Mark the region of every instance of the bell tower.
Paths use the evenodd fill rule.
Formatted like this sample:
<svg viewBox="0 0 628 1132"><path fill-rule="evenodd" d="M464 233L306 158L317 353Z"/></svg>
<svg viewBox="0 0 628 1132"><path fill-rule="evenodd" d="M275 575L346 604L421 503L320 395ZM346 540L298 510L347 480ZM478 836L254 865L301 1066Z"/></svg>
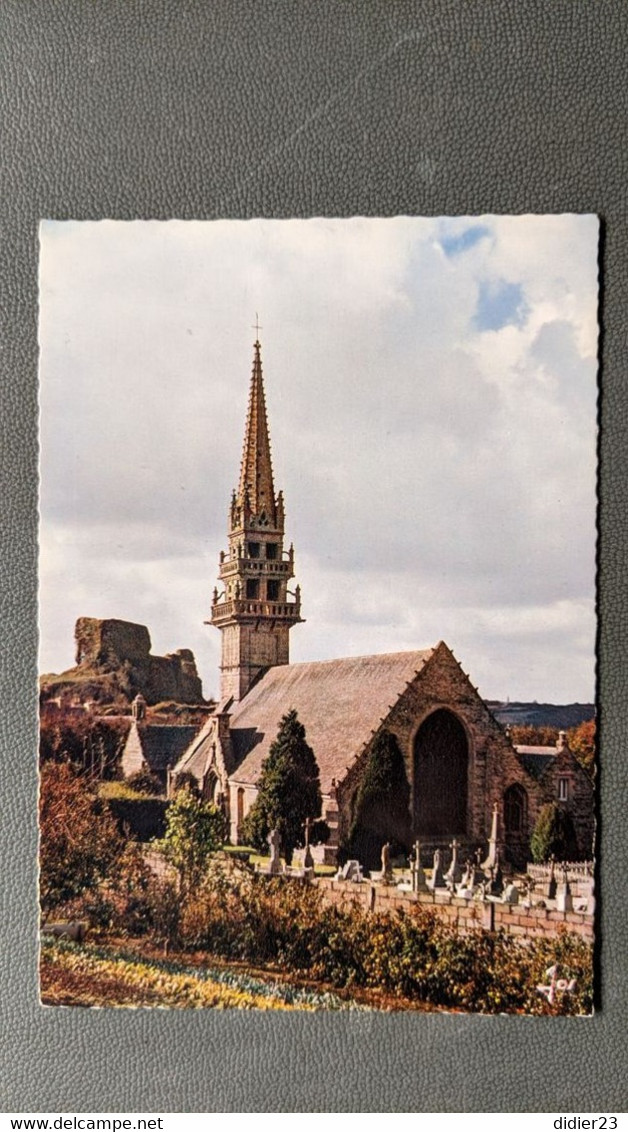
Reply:
<svg viewBox="0 0 628 1132"><path fill-rule="evenodd" d="M256 339L239 485L232 495L228 521L228 551L220 553L219 577L223 589L214 588L210 623L222 632L221 678L221 699L242 699L258 676L270 666L289 664L289 633L292 626L300 621L300 586L296 586L294 592L288 591L288 582L294 577L294 554L292 545L284 551L284 508L282 491L275 496L263 381L260 342Z"/></svg>

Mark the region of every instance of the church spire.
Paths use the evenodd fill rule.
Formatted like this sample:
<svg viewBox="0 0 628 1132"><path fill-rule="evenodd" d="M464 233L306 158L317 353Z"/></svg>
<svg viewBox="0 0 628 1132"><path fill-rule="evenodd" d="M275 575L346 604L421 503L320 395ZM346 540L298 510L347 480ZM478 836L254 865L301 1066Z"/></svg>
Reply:
<svg viewBox="0 0 628 1132"><path fill-rule="evenodd" d="M294 553L292 545L284 551L284 504L282 491L275 498L259 339L254 344L254 357L239 486L231 498L228 527L228 550L220 555L219 575L221 586L214 589L210 623L222 632L221 674L221 700L241 700L255 681L268 667L289 664L289 632L300 620L300 587L288 588L294 573Z"/></svg>
<svg viewBox="0 0 628 1132"><path fill-rule="evenodd" d="M238 495L238 502L241 507L248 506L250 513L255 516L265 518L273 527L276 522L276 503L274 491L272 467L259 340L255 340L254 355Z"/></svg>

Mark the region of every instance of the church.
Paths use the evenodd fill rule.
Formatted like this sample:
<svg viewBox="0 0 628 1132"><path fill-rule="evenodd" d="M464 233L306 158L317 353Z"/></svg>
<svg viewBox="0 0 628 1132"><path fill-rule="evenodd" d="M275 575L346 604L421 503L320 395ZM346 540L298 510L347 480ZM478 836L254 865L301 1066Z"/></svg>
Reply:
<svg viewBox="0 0 628 1132"><path fill-rule="evenodd" d="M220 699L214 711L171 771L193 775L204 795L223 807L229 819L232 843L237 844L241 823L255 800L260 773L283 715L295 708L318 763L323 801L322 816L331 830L328 842L313 851L320 861L335 862L348 841L360 785L376 736L385 730L394 736L402 753L410 792L410 812L404 829L398 829L400 844L420 840L427 853L456 839L467 852L486 845L495 806L498 814L498 839L504 856L521 868L529 857L529 838L541 806L557 801L572 818L580 857L590 858L594 829L592 784L560 733L556 748L515 748L444 641L414 651L291 664L289 657L290 632L302 619L300 586L294 585L295 557L292 543L286 548L283 492L275 493L259 340L255 342L239 486L233 491L228 514L228 543L219 560L219 586L214 589L209 622L222 637Z"/></svg>

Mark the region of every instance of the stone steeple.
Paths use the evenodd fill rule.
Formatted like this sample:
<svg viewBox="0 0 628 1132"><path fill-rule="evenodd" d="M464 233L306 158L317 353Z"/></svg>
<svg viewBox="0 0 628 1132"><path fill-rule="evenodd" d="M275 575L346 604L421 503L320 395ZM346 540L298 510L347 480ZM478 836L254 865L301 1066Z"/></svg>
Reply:
<svg viewBox="0 0 628 1132"><path fill-rule="evenodd" d="M271 523L276 524L276 509L271 458L259 341L254 343L254 358L241 468L238 498L241 507L247 502L252 514L258 516L266 516Z"/></svg>
<svg viewBox="0 0 628 1132"><path fill-rule="evenodd" d="M282 492L275 496L263 381L260 345L256 340L244 442L239 487L232 495L228 524L228 552L221 552L219 574L222 589L214 588L210 623L220 629L222 634L221 679L221 699L241 700L256 679L270 666L289 664L289 630L300 621L300 588L288 591L288 583L294 575L294 547L284 550L284 509Z"/></svg>

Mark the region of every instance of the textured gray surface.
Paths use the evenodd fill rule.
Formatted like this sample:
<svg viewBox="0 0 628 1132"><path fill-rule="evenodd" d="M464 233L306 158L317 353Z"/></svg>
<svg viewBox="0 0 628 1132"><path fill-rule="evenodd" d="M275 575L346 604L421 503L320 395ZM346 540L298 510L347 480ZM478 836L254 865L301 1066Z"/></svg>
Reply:
<svg viewBox="0 0 628 1132"><path fill-rule="evenodd" d="M624 875L626 802L624 592L628 240L626 227L628 6L613 1L584 4L538 0L331 3L174 0L3 0L0 10L2 277L3 519L2 756L11 766L3 775L1 1104L4 1110L391 1111L609 1110L626 1108L626 902ZM363 1017L43 1010L38 1006L36 978L35 821L37 224L40 217L182 217L570 211L598 211L604 220L600 686L602 702L602 1009L592 1021L451 1016Z"/></svg>

